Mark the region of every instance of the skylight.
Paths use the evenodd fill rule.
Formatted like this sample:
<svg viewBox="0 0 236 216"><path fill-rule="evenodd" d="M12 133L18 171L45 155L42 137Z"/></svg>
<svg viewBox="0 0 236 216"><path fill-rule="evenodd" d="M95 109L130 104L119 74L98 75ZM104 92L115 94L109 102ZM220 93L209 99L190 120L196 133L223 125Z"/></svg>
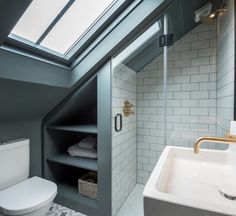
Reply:
<svg viewBox="0 0 236 216"><path fill-rule="evenodd" d="M11 32L10 37L17 36L17 38L21 38L24 40L31 42L46 48L63 55L67 53L74 44L83 37L83 36L96 22L108 9L116 0L47 0L33 0L29 7Z"/></svg>
<svg viewBox="0 0 236 216"><path fill-rule="evenodd" d="M65 6L68 2L69 0L33 0L32 2L17 24L14 28L11 33L33 42L36 43L40 37L55 18Z"/></svg>
<svg viewBox="0 0 236 216"><path fill-rule="evenodd" d="M78 40L95 21L105 10L112 2L112 0L76 0L75 2L68 10L65 14L55 26L52 30L42 42L41 45L56 51L60 53L64 53Z"/></svg>

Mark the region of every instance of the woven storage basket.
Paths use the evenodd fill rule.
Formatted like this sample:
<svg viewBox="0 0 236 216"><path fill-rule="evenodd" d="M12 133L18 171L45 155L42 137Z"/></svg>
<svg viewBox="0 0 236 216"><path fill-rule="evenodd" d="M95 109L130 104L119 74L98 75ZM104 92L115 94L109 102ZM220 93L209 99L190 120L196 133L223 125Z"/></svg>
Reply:
<svg viewBox="0 0 236 216"><path fill-rule="evenodd" d="M79 192L80 194L93 199L97 199L97 173L95 172L90 172L82 176L78 181L78 186Z"/></svg>

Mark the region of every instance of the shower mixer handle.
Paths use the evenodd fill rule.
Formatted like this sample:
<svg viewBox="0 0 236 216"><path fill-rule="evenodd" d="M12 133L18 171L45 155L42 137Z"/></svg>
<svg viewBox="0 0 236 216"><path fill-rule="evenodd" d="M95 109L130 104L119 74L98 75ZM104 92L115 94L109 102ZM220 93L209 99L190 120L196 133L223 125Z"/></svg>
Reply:
<svg viewBox="0 0 236 216"><path fill-rule="evenodd" d="M125 117L127 117L131 114L134 114L134 111L131 109L135 106L132 104L127 100L125 102L124 100L123 108L123 112Z"/></svg>

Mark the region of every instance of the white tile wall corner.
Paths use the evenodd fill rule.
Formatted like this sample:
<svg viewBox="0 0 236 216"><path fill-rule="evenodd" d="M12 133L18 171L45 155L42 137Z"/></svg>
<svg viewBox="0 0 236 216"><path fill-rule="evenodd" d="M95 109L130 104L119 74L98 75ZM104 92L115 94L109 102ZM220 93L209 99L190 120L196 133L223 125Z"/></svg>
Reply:
<svg viewBox="0 0 236 216"><path fill-rule="evenodd" d="M207 135L216 135L216 57L217 53L216 46L216 25L205 25L201 24L183 37L169 48L168 71L168 85L167 89L168 93L167 110L167 145L184 146L190 147L193 146L194 140L200 136ZM161 55L145 67L142 71L137 74L137 164L137 182L142 184L146 183L160 155L164 148L164 112L163 108L164 104L163 97L163 56ZM206 143L205 147L216 147Z"/></svg>
<svg viewBox="0 0 236 216"><path fill-rule="evenodd" d="M234 25L235 27L234 20L234 1L230 0L227 0L227 10L226 15L222 16L218 18L217 33L218 56L217 59L217 134L220 136L226 135L224 134L229 131L230 125L230 121L233 120L234 104L234 63L235 59L234 54L235 56L234 50L235 42L234 38L235 32ZM229 146L217 145L221 148L226 148Z"/></svg>
<svg viewBox="0 0 236 216"><path fill-rule="evenodd" d="M114 127L114 118L117 113L122 113L122 105L125 100L129 100L134 106L134 112L136 113L136 99L137 95L136 88L136 73L124 65L120 65L113 70L112 83L112 207L113 215L117 215L116 214L136 184L136 114L126 117L123 116L123 128L121 132L115 132Z"/></svg>

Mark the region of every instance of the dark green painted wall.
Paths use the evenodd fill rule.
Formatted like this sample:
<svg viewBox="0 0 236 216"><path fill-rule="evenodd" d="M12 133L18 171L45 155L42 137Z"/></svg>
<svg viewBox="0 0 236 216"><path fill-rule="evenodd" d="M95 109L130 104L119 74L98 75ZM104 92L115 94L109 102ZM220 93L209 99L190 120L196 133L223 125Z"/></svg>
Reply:
<svg viewBox="0 0 236 216"><path fill-rule="evenodd" d="M39 61L38 59L30 57L30 55L20 55L16 51L12 52L5 47L1 47L0 52L0 141L18 138L22 137L30 139L30 173L32 177L33 175L42 176L41 157L41 122L43 118L68 92L69 78L69 70L47 62ZM0 46L2 44L29 4L30 4L31 0L23 0L19 1L11 0L0 0Z"/></svg>
<svg viewBox="0 0 236 216"><path fill-rule="evenodd" d="M0 49L0 77L3 78L22 81L41 84L52 86L65 87L65 88L69 87L70 83L70 75L71 77L70 71L66 68L47 62L41 61L37 59L27 56L23 55L3 49Z"/></svg>
<svg viewBox="0 0 236 216"><path fill-rule="evenodd" d="M24 137L30 139L30 150L31 156L30 171L31 175L36 175L41 176L41 122L44 116L64 98L68 92L68 89L64 88L43 85L24 82L5 79L0 79L0 141ZM19 69L18 73L22 72ZM0 75L1 73L1 67L0 69Z"/></svg>
<svg viewBox="0 0 236 216"><path fill-rule="evenodd" d="M68 91L67 88L56 87L44 85L30 83L5 79L0 79L0 121L1 123L5 122L9 122L30 119L38 119L42 118L65 96Z"/></svg>

